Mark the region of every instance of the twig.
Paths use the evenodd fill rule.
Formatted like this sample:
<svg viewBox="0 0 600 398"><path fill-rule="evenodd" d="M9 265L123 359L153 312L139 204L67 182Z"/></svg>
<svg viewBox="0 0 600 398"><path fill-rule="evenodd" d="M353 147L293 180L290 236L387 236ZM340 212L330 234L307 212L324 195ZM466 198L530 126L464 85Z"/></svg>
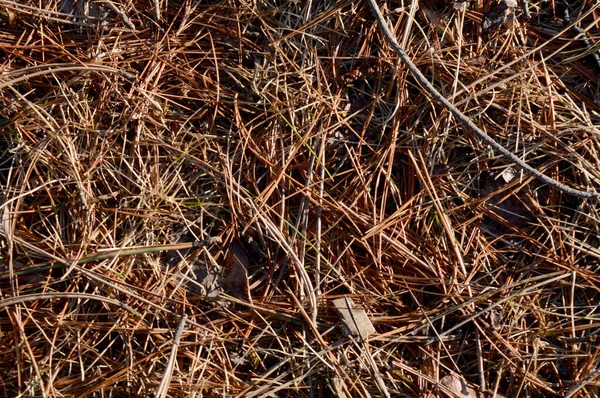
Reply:
<svg viewBox="0 0 600 398"><path fill-rule="evenodd" d="M598 198L600 195L594 192L587 192L569 187L545 175L536 169L528 165L517 156L502 146L478 127L465 115L459 110L447 99L439 93L414 64L396 40L393 34L388 27L375 1L376 0L368 0L377 20L379 26L384 35L396 53L405 64L412 74L431 96L445 108L468 129L475 133L476 135L505 157L516 164L515 165L537 179L566 193L580 198L587 199Z"/></svg>
<svg viewBox="0 0 600 398"><path fill-rule="evenodd" d="M159 23L160 23L160 19L161 17L159 0L154 0L154 7L156 22Z"/></svg>
<svg viewBox="0 0 600 398"><path fill-rule="evenodd" d="M182 315L180 319L179 323L174 339L172 348L171 353L169 358L159 386L155 394L155 398L163 398L167 396L169 389L169 385L171 381L178 349L180 342L181 336L185 328L186 320L186 316Z"/></svg>
<svg viewBox="0 0 600 398"><path fill-rule="evenodd" d="M178 317L182 316L168 308L167 308L153 302L139 295L132 292L129 288L120 286L118 283L124 283L121 281L115 281L105 276L81 267L79 264L75 264L76 270L83 275L92 280L107 286L117 291L144 303L151 308L157 309L166 313ZM72 266L71 262L56 256L33 245L19 238L15 237L15 241L39 255L55 260L63 266ZM212 331L204 325L186 318L186 322L191 325L198 327L207 332L212 334ZM0 309L13 302L8 302L9 299L2 299L0 302ZM48 293L36 295L39 296L50 297ZM62 293L62 297L66 297L70 294ZM133 309L133 315L138 314ZM105 298L97 300L107 301ZM84 293L76 293L80 296ZM121 305L124 308L132 308ZM170 245L171 248L176 245ZM168 298L166 300L173 300Z"/></svg>
<svg viewBox="0 0 600 398"><path fill-rule="evenodd" d="M589 384L595 384L594 378L600 375L600 369L596 367L596 368L589 372L586 377L574 384L567 392L564 396L565 398L569 398L573 396L584 387ZM599 366L598 362L596 362L596 366Z"/></svg>
<svg viewBox="0 0 600 398"><path fill-rule="evenodd" d="M135 26L128 17L126 13L120 9L114 4L111 1L107 0L103 0L102 3L106 4L115 12L119 15L125 25L133 31L137 30L136 29Z"/></svg>
<svg viewBox="0 0 600 398"><path fill-rule="evenodd" d="M80 258L68 260L64 260L44 251L42 253L53 260L58 262L58 264L39 266L28 268L13 272L12 275L17 276L39 272L55 267L69 267L62 277L63 280L77 266L81 264L86 263L119 257L148 253L189 249L207 246L221 242L221 237L215 236L200 241L172 244L131 248L120 248L97 252ZM37 247L20 239L17 242L31 250L40 251ZM0 274L0 280L9 279L12 273L4 272Z"/></svg>
<svg viewBox="0 0 600 398"><path fill-rule="evenodd" d="M94 300L114 305L124 309L136 317L142 318L142 315L134 309L126 304L114 299L95 294L60 292L51 292L47 293L32 294L3 298L0 302L0 310L2 310L9 306L20 304L30 301L61 299Z"/></svg>
<svg viewBox="0 0 600 398"><path fill-rule="evenodd" d="M36 72L30 73L26 75L6 81L0 80L0 89L15 85L20 82L34 77L61 72L80 71L84 71L89 72L89 71L113 73L132 81L138 80L136 76L128 72L116 69L108 66L92 64L88 64L83 66L72 64L64 64L64 66L55 68L49 68ZM48 64L37 68L45 68L49 66L56 66L59 64ZM25 68L16 72L22 72L26 69L35 69L33 68ZM14 73L9 73L2 76L12 75Z"/></svg>

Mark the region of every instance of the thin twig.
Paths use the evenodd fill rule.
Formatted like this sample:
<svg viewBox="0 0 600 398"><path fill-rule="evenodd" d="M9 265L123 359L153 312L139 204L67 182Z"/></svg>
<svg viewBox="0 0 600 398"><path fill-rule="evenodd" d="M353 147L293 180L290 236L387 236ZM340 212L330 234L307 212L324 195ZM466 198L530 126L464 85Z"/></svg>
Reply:
<svg viewBox="0 0 600 398"><path fill-rule="evenodd" d="M160 21L161 16L159 0L154 0L154 7L156 22L159 23Z"/></svg>
<svg viewBox="0 0 600 398"><path fill-rule="evenodd" d="M88 72L90 71L111 73L116 74L131 81L135 81L137 77L130 73L125 71L102 65L96 65L88 64L83 66L71 64L65 64L65 66L51 69L49 68L6 81L0 81L0 89L15 85L20 82L34 77L61 72L80 71L84 71ZM25 70L20 70L16 72L22 72Z"/></svg>
<svg viewBox="0 0 600 398"><path fill-rule="evenodd" d="M580 198L587 199L598 198L600 194L593 192L587 192L569 187L543 174L523 161L517 156L505 148L488 135L477 126L448 100L438 92L414 64L410 59L408 55L398 43L386 23L383 16L374 0L369 0L369 3L374 13L380 28L386 38L396 53L405 64L413 75L431 96L445 108L468 129L475 133L476 135L505 157L516 164L520 168L537 179L566 193Z"/></svg>
<svg viewBox="0 0 600 398"><path fill-rule="evenodd" d="M181 336L185 328L186 322L186 316L182 315L180 319L178 327L176 333L174 337L173 344L169 359L159 386L155 394L155 398L163 398L167 396L169 389L169 385L171 381L178 349L180 342Z"/></svg>
<svg viewBox="0 0 600 398"><path fill-rule="evenodd" d="M0 311L9 306L20 304L30 301L61 299L93 300L101 301L110 304L117 306L126 310L133 315L141 319L141 314L133 308L124 303L112 298L95 294L60 292L51 292L47 293L32 294L3 298L0 302Z"/></svg>
<svg viewBox="0 0 600 398"><path fill-rule="evenodd" d="M119 15L125 25L133 31L137 30L136 29L135 26L128 17L126 13L122 10L118 8L115 4L108 0L103 0L102 3L106 4L115 12Z"/></svg>

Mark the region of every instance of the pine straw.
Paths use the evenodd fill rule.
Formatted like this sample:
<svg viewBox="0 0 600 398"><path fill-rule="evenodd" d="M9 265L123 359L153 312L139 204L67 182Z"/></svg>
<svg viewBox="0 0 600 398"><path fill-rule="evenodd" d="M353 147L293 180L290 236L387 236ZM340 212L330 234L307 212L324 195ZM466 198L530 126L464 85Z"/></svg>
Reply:
<svg viewBox="0 0 600 398"><path fill-rule="evenodd" d="M366 2L219 2L127 0L93 3L85 14L84 2L37 2L0 0L2 171L3 262L0 309L0 390L3 396L322 396L453 396L439 381L446 374L461 376L474 388L504 396L595 395L598 380L599 220L597 202L577 199L510 170L511 164L484 145L422 91L384 39ZM420 1L420 10L398 9L387 15L402 46L435 87L488 134L543 173L572 187L597 192L600 187L598 70L587 48L562 27L545 4L530 3L533 19L481 37L482 14L492 3L462 13L440 0ZM268 261L248 266L251 302L226 291L209 298L195 280L199 267L227 274L226 251L250 235L261 247ZM366 308L378 332L365 341L345 336L331 300L346 295ZM600 9L583 8L581 25L594 43L599 34ZM223 241L186 251L184 260L173 261L174 249L212 236ZM95 256L119 248L119 255Z"/></svg>

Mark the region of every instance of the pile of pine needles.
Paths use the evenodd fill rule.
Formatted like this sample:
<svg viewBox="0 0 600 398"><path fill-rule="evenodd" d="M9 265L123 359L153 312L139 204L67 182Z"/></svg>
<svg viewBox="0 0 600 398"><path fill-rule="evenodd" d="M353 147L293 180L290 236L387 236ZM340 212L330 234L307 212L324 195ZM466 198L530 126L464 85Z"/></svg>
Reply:
<svg viewBox="0 0 600 398"><path fill-rule="evenodd" d="M0 396L86 397L173 396L467 396L442 381L451 377L483 396L592 396L599 381L600 219L597 200L577 197L531 176L479 138L425 90L382 33L368 1L24 0L0 0L1 257L0 282ZM599 74L600 6L595 2L525 1L514 7L498 1L405 0L379 3L386 22L409 58L436 90L485 133L530 166L561 184L590 193L600 192L600 93ZM347 297L366 311L376 331L366 336L348 334L332 301Z"/></svg>

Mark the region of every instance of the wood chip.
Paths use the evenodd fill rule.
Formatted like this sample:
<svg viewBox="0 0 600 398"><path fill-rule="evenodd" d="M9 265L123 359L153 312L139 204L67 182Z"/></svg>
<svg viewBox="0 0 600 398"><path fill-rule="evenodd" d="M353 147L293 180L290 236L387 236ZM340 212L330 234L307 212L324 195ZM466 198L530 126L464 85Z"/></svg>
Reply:
<svg viewBox="0 0 600 398"><path fill-rule="evenodd" d="M349 335L358 336L362 337L364 339L376 332L374 327L368 317L364 308L358 306L348 297L337 299L332 301L336 309L340 314L344 328L344 332Z"/></svg>

